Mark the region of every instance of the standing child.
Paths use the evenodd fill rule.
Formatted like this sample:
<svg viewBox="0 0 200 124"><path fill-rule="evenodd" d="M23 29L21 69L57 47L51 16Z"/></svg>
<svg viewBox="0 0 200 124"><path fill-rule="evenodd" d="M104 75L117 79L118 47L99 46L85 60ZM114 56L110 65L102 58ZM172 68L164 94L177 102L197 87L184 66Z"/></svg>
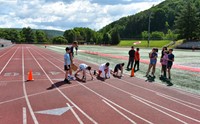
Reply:
<svg viewBox="0 0 200 124"><path fill-rule="evenodd" d="M124 63L120 63L116 65L114 69L113 76L116 76L122 77L123 71ZM119 76L118 73L119 69L121 71L121 75Z"/></svg>
<svg viewBox="0 0 200 124"><path fill-rule="evenodd" d="M139 48L136 48L135 56L135 60L134 69L134 71L137 64L137 70L139 70L139 65L140 57Z"/></svg>
<svg viewBox="0 0 200 124"><path fill-rule="evenodd" d="M86 82L86 70L89 70L89 72L91 76L91 80L93 80L93 77L91 73L91 67L83 63L79 65L79 69L75 74L75 78L79 72L83 71L83 75L82 80L84 82Z"/></svg>
<svg viewBox="0 0 200 124"><path fill-rule="evenodd" d="M149 73L152 67L152 73L151 73L154 78L155 78L155 74L154 76L155 72L155 71L157 60L158 55L157 54L157 50L158 49L154 48L153 47L152 52L149 53L150 63L148 69L146 73L146 76L149 77Z"/></svg>
<svg viewBox="0 0 200 124"><path fill-rule="evenodd" d="M163 57L161 59L162 70L161 73L161 79L166 79L167 63L168 63L168 51L166 50L164 51L163 52ZM164 72L164 76L163 74Z"/></svg>
<svg viewBox="0 0 200 124"><path fill-rule="evenodd" d="M173 49L169 49L168 60L167 66L168 72L168 79L171 80L171 68L173 64L174 60L174 56L172 52L173 52Z"/></svg>
<svg viewBox="0 0 200 124"><path fill-rule="evenodd" d="M67 83L70 83L68 79L68 74L70 73L71 69L70 65L71 65L70 53L69 55L70 52L70 48L68 47L66 47L65 51L66 49L66 52L64 56L64 69L66 73L65 72L65 77L64 81Z"/></svg>

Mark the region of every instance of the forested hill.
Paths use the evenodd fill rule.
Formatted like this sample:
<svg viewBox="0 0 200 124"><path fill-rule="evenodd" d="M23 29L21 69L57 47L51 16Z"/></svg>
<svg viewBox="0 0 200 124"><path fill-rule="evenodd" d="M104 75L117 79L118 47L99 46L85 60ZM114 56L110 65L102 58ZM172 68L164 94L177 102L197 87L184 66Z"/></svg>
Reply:
<svg viewBox="0 0 200 124"><path fill-rule="evenodd" d="M147 10L143 11L131 16L124 17L106 26L99 30L99 31L103 33L107 33L112 31L114 30L118 30L121 38L140 38L143 31L148 31L149 14L150 15L151 13L151 32L156 31L160 31L166 33L168 29L174 30L174 23L176 15L181 11L182 5L184 5L187 0L165 0L165 1ZM199 12L200 10L200 0L190 0L195 3L195 5L198 9Z"/></svg>
<svg viewBox="0 0 200 124"><path fill-rule="evenodd" d="M55 30L41 29L32 29L33 31L40 30L38 31L43 31L49 39L59 36L63 36L64 32L64 31ZM11 30L14 29L18 31L21 31L23 29L19 28L0 28L1 29Z"/></svg>

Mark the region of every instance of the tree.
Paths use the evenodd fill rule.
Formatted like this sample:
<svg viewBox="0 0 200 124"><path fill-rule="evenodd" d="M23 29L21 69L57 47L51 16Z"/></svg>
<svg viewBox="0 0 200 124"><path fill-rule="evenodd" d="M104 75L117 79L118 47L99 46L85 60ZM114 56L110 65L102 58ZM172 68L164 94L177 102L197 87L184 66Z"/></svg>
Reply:
<svg viewBox="0 0 200 124"><path fill-rule="evenodd" d="M161 40L164 38L164 34L165 33L156 31L151 33L151 37L152 39Z"/></svg>
<svg viewBox="0 0 200 124"><path fill-rule="evenodd" d="M143 30L142 35L143 40L147 40L148 38L148 31L144 31Z"/></svg>
<svg viewBox="0 0 200 124"><path fill-rule="evenodd" d="M111 36L111 44L112 44L116 45L120 43L120 36L118 31L117 30L113 30L115 31L112 31Z"/></svg>
<svg viewBox="0 0 200 124"><path fill-rule="evenodd" d="M46 35L43 31L39 30L36 30L35 34L36 36L35 35L36 39L36 42L39 43L46 43L47 41Z"/></svg>
<svg viewBox="0 0 200 124"><path fill-rule="evenodd" d="M111 37L109 33L107 33L103 35L103 44L109 44L111 40Z"/></svg>
<svg viewBox="0 0 200 124"><path fill-rule="evenodd" d="M200 20L198 14L197 10L193 2L191 1L193 0L187 0L185 4L181 10L176 17L175 24L176 29L177 27L177 32L180 36L180 38L186 38L186 40L192 40L196 38L197 36L196 32L198 31L198 26L196 25L198 25Z"/></svg>
<svg viewBox="0 0 200 124"><path fill-rule="evenodd" d="M27 43L34 43L35 41L35 35L33 31L30 27L26 27L28 28L23 28L21 32L21 36L24 42Z"/></svg>
<svg viewBox="0 0 200 124"><path fill-rule="evenodd" d="M63 36L66 38L69 43L73 43L71 42L75 41L76 37L76 32L73 30L67 30L65 31Z"/></svg>
<svg viewBox="0 0 200 124"><path fill-rule="evenodd" d="M67 40L64 38L66 37L60 36L56 37L54 37L52 41L53 44L67 44Z"/></svg>

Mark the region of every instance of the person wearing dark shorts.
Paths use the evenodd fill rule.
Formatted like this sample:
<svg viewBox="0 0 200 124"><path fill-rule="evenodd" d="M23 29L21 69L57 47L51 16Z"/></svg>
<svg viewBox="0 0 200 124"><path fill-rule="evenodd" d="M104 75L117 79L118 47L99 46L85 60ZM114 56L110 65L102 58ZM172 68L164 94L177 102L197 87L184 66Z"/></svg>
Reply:
<svg viewBox="0 0 200 124"><path fill-rule="evenodd" d="M173 49L169 49L168 60L167 66L168 72L168 79L171 80L171 70L174 60L174 56L172 52L173 52Z"/></svg>
<svg viewBox="0 0 200 124"><path fill-rule="evenodd" d="M68 79L68 74L70 73L71 69L70 65L71 65L70 53L69 55L70 52L70 48L68 47L66 47L65 51L66 49L66 52L64 56L64 69L66 73L65 72L65 77L64 81L67 83L70 83Z"/></svg>
<svg viewBox="0 0 200 124"><path fill-rule="evenodd" d="M116 65L114 69L113 76L117 76L122 77L123 71L123 69L124 63L120 63ZM118 75L119 69L121 71L121 75Z"/></svg>

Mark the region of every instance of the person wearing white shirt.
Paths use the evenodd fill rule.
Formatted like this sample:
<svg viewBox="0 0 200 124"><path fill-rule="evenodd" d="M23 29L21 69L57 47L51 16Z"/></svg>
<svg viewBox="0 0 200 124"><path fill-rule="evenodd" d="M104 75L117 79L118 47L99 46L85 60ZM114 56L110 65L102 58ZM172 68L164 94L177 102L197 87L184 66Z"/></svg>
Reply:
<svg viewBox="0 0 200 124"><path fill-rule="evenodd" d="M105 79L105 78L110 78L110 69L109 69L109 65L111 64L109 62L100 65L100 67L99 67L99 74L98 75L99 78L101 74L101 72L103 77ZM106 76L106 75L108 75ZM108 77L107 76L108 76Z"/></svg>

